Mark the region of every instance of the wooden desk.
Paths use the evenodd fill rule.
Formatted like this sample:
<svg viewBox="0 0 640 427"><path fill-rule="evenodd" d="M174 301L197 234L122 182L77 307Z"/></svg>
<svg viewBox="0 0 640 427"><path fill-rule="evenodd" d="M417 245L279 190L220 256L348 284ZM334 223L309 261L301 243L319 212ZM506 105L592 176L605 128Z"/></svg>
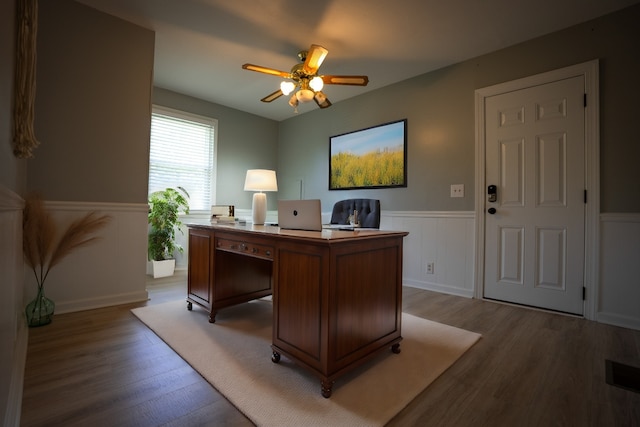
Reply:
<svg viewBox="0 0 640 427"><path fill-rule="evenodd" d="M401 339L402 281L402 240L409 233L362 229L357 231L324 230L320 232L285 230L271 226L203 225L189 224L188 309L195 303L210 311L209 321L213 323L219 309L273 294L273 361L277 364L282 354L320 377L322 396L330 397L334 380L386 348L398 353Z"/></svg>

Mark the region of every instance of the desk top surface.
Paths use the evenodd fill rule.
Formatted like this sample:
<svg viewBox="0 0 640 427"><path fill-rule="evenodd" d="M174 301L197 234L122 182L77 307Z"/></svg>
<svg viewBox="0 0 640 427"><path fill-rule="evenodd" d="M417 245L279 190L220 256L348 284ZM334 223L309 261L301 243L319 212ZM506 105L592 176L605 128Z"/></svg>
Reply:
<svg viewBox="0 0 640 427"><path fill-rule="evenodd" d="M321 231L315 231L284 229L277 226L267 225L255 225L248 223L245 225L235 224L188 223L186 225L190 228L210 229L214 230L223 231L247 233L253 233L266 236L276 236L331 241L368 237L389 237L394 235L399 236L405 236L409 233L405 231L398 231L358 228L352 230L324 229Z"/></svg>

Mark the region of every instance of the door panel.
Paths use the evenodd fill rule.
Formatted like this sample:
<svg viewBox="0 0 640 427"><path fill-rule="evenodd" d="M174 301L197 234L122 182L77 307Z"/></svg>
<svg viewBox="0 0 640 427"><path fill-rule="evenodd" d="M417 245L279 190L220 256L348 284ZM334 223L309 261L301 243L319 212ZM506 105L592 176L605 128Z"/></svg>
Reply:
<svg viewBox="0 0 640 427"><path fill-rule="evenodd" d="M543 135L537 138L537 169L536 173L538 177L538 206L557 206L566 207L566 199L565 195L566 189L566 137L565 133L554 133L556 134Z"/></svg>
<svg viewBox="0 0 640 427"><path fill-rule="evenodd" d="M517 207L524 207L524 148L525 144L523 139L517 139L500 141L500 172L500 187L502 195L502 200L501 204L504 206Z"/></svg>
<svg viewBox="0 0 640 427"><path fill-rule="evenodd" d="M537 231L537 246L538 250L537 257L537 277L536 286L550 289L561 290L565 290L565 276L564 261L566 258L566 228L558 228L554 229L550 228L539 228Z"/></svg>
<svg viewBox="0 0 640 427"><path fill-rule="evenodd" d="M485 263L484 296L488 298L578 314L583 312L582 292L584 277L584 238L585 208L583 197L585 186L584 108L583 103L584 77L580 76L488 97L485 101L486 182L497 186L497 198L495 202L486 201L485 220ZM495 208L494 214L488 214L489 208Z"/></svg>
<svg viewBox="0 0 640 427"><path fill-rule="evenodd" d="M499 280L503 283L508 283L516 285L524 285L523 277L524 265L524 229L520 227L499 227L501 236L499 254L500 272Z"/></svg>

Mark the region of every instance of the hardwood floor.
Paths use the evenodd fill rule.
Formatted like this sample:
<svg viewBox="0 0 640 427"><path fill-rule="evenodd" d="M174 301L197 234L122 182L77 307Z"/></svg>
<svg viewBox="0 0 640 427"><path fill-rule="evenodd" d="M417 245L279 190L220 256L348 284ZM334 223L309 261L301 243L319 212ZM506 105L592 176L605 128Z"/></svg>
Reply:
<svg viewBox="0 0 640 427"><path fill-rule="evenodd" d="M605 384L605 358L640 367L640 332L596 323L582 319L478 300L474 300L404 287L404 312L480 333L484 337L458 361L390 422L389 426L640 426L640 394ZM183 277L178 283L166 280L151 281L149 288L151 299L147 303L57 315L51 325L30 330L22 413L22 426L247 426L252 424L194 370L129 312L132 307L186 298L186 285Z"/></svg>

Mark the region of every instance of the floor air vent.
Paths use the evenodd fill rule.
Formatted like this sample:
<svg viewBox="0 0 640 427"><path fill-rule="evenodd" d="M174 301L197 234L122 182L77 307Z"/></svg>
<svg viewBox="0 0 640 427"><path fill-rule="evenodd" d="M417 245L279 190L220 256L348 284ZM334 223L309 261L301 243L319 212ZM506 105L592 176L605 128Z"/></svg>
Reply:
<svg viewBox="0 0 640 427"><path fill-rule="evenodd" d="M611 385L626 389L640 394L640 368L627 365L609 360L605 360L606 368L606 382Z"/></svg>

